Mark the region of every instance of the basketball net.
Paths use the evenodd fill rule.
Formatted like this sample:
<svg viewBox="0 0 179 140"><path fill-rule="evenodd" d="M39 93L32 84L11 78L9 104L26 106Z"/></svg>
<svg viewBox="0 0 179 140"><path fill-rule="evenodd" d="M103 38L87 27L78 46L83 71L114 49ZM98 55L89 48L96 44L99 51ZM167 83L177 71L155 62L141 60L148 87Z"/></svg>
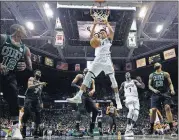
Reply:
<svg viewBox="0 0 179 140"><path fill-rule="evenodd" d="M103 20L107 20L109 16L110 12L109 8L107 7L109 6L104 7L106 6L102 6L102 3L105 1L99 1L101 0L97 1L97 0L96 1L99 5L98 7L97 5L95 6L94 4L90 10L90 14L92 17L92 18L97 20L97 22L100 22L98 23L105 21Z"/></svg>

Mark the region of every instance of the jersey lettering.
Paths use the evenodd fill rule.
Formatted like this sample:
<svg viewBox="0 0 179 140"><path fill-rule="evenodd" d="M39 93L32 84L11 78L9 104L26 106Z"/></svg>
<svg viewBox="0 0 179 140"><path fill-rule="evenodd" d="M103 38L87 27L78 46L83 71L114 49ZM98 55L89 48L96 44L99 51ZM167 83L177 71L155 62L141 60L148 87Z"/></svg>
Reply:
<svg viewBox="0 0 179 140"><path fill-rule="evenodd" d="M138 93L137 88L133 80L129 81L128 83L127 80L124 84L124 88L125 96L133 96L138 97Z"/></svg>
<svg viewBox="0 0 179 140"><path fill-rule="evenodd" d="M5 46L7 45L3 46L1 53L2 57L3 55L2 60L3 58L2 63L3 65L7 66L8 70L14 70L15 67L17 63L21 58L23 54L24 53L22 53L23 51L21 47L20 50L22 50L22 51L21 53L19 50L12 48L14 47L9 46Z"/></svg>
<svg viewBox="0 0 179 140"><path fill-rule="evenodd" d="M159 75L154 75L153 78L154 86L157 87L163 87L164 85L164 75L162 74L157 74Z"/></svg>

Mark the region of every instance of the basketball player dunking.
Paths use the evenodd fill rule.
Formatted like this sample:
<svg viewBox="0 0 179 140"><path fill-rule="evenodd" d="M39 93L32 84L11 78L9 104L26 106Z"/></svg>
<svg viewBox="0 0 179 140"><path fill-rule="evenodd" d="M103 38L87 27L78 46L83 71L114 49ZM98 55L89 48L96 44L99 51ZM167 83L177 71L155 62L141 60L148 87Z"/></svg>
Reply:
<svg viewBox="0 0 179 140"><path fill-rule="evenodd" d="M106 21L105 19L104 24L106 24L109 30L109 35L107 35L107 31L105 29L101 29L99 33L101 45L95 49L95 56L96 56L93 62L91 67L88 72L85 76L84 80L81 87L80 86L80 90L76 95L76 96L72 98L68 98L67 101L73 103L81 103L81 98L82 94L86 91L86 88L91 80L91 78L96 78L103 70L107 76L108 75L109 75L111 83L112 83L112 87L114 91L116 100L117 107L118 109L122 109L122 107L119 96L118 85L116 80L112 61L111 60L111 55L110 48L112 45L113 35L114 37L114 32L112 28L107 20ZM96 20L94 20L94 24L91 33L91 37L94 37L94 31L97 24Z"/></svg>
<svg viewBox="0 0 179 140"><path fill-rule="evenodd" d="M29 48L24 45L20 40L26 36L26 32L24 27L18 24L15 24L10 27L12 35L2 35L1 33L0 56L0 89L3 94L4 99L8 102L11 119L13 123L12 130L12 138L17 139L22 139L18 123L19 119L19 112L18 97L18 93L16 77L16 72L25 70L26 67L30 70L32 70L31 54Z"/></svg>
<svg viewBox="0 0 179 140"><path fill-rule="evenodd" d="M131 76L129 72L128 71L125 75L126 81L122 83L119 92L124 91L124 95L126 99L125 100L125 104L126 106L129 110L127 117L127 125L125 133L125 136L133 136L134 134L132 130L133 127L138 118L139 114L139 110L140 106L139 102L138 95L137 87L144 89L145 88L145 84L141 81L139 81L131 79Z"/></svg>
<svg viewBox="0 0 179 140"><path fill-rule="evenodd" d="M98 114L98 110L95 103L93 101L91 97L92 97L95 91L95 83L94 79L91 79L89 82L89 86L87 86L87 90L86 93L88 93L84 96L83 101L83 103L78 105L77 119L76 124L76 130L79 131L79 125L81 113L83 111L84 107L88 113L91 113L92 111L92 120L90 124L90 128L89 133L90 136L93 136L93 130L95 126L96 119ZM79 91L80 87L80 86L84 79L86 74L88 71L88 70L86 67L83 72L83 74L78 74L72 82L72 86L77 88ZM82 134L78 133L80 134L79 136Z"/></svg>
<svg viewBox="0 0 179 140"><path fill-rule="evenodd" d="M34 77L30 77L28 81L28 86L27 90L25 94L24 109L24 114L22 118L22 134L24 139L26 136L26 125L28 120L34 111L35 115L35 128L34 137L37 138L38 138L40 132L39 128L40 122L40 112L43 107L42 97L41 96L43 87L46 86L47 83L46 82L42 82L40 81L41 75L41 71L39 70L35 70L34 75Z"/></svg>
<svg viewBox="0 0 179 140"><path fill-rule="evenodd" d="M155 118L156 120L156 115L157 109L161 110L161 103L162 103L165 109L167 119L169 123L171 131L171 135L174 136L176 135L175 131L173 129L173 118L170 106L171 102L171 100L170 95L174 95L175 93L171 78L170 79L170 75L168 72L162 71L162 65L159 63L155 63L154 65L155 73L154 71L151 75L150 73L148 85L150 90L154 93L153 94L151 98L151 107L152 111L151 120L151 128L150 133L153 133L153 129ZM170 90L170 92L168 92L168 87Z"/></svg>

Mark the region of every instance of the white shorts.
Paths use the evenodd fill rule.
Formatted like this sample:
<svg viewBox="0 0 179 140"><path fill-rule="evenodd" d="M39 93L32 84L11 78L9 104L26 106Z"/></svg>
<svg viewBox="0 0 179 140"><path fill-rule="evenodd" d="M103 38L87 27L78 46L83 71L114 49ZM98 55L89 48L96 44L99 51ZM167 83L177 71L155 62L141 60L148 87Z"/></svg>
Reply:
<svg viewBox="0 0 179 140"><path fill-rule="evenodd" d="M109 54L107 55L102 55L95 57L95 58L89 70L90 71L95 75L96 78L103 70L105 74L106 75L114 73L113 62L112 64L111 55Z"/></svg>
<svg viewBox="0 0 179 140"><path fill-rule="evenodd" d="M130 96L131 97L126 97L125 104L128 109L129 107L129 105L133 104L134 108L135 109L139 110L140 108L139 100L138 97Z"/></svg>

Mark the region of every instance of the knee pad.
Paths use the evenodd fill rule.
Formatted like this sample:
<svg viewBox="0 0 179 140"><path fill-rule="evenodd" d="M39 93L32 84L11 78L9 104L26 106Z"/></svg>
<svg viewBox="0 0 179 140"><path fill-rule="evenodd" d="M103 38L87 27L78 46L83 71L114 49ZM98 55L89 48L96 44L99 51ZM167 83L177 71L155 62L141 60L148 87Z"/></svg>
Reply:
<svg viewBox="0 0 179 140"><path fill-rule="evenodd" d="M139 114L139 110L135 109L133 113L133 121L135 121L136 122L138 118Z"/></svg>
<svg viewBox="0 0 179 140"><path fill-rule="evenodd" d="M114 73L109 75L111 83L112 83L112 88L117 88L118 86L117 82L115 78Z"/></svg>
<svg viewBox="0 0 179 140"><path fill-rule="evenodd" d="M88 72L87 73L85 76L84 80L82 84L83 84L87 87L89 87L91 83L92 79L96 78L95 77L95 75L90 71Z"/></svg>

